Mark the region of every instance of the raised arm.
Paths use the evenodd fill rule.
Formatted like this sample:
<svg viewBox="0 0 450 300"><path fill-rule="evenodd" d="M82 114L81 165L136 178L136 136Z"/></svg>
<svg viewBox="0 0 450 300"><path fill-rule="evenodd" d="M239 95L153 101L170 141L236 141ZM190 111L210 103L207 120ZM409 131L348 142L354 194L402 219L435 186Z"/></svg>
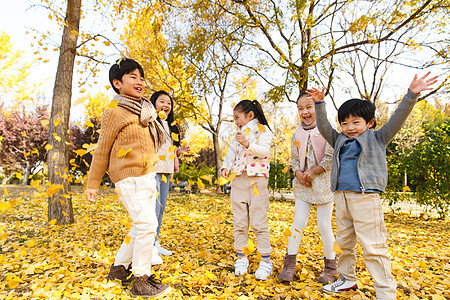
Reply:
<svg viewBox="0 0 450 300"><path fill-rule="evenodd" d="M390 118L388 122L385 123L381 129L376 132L377 137L387 145L393 138L397 132L401 129L417 101L420 92L426 90L431 90L433 84L437 82L437 76L427 78L430 73L429 72L419 79L417 73L414 77L410 85L406 95L403 98L401 102Z"/></svg>
<svg viewBox="0 0 450 300"><path fill-rule="evenodd" d="M309 98L315 100L315 107L316 121L319 131L326 141L334 148L335 143L338 133L331 125L328 120L326 111L326 107L324 99L324 95L325 89L320 90L316 88L309 88L306 92L310 95Z"/></svg>

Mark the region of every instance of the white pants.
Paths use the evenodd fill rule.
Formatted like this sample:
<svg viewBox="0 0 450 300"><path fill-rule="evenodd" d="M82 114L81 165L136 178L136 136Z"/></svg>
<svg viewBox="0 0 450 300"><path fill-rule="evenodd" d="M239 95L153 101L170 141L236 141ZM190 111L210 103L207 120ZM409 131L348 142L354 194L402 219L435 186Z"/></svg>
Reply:
<svg viewBox="0 0 450 300"><path fill-rule="evenodd" d="M140 177L129 177L116 183L116 186L119 190L119 197L126 209L134 225L127 235L131 238L127 245L124 241L117 253L114 265L123 265L126 267L132 262L132 270L135 276L151 275L151 261L153 244L158 224L155 211L156 196L156 188L155 173L153 172Z"/></svg>
<svg viewBox="0 0 450 300"><path fill-rule="evenodd" d="M334 235L332 230L331 221L333 206L333 202L328 202L328 203L317 205L317 223L323 244L325 256L328 259L335 259L335 252L333 251ZM295 215L293 224L291 230L291 235L288 242L288 254L291 255L297 254L302 237L303 230L307 225L309 215L312 204L306 202L301 200L297 199L295 203Z"/></svg>

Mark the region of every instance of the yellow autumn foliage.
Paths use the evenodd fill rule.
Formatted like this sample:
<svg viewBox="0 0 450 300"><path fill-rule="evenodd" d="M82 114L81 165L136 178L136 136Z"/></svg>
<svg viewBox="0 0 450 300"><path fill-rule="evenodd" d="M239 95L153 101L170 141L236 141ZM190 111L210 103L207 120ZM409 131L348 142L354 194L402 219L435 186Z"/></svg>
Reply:
<svg viewBox="0 0 450 300"><path fill-rule="evenodd" d="M254 234L250 229L249 238L249 274L239 277L234 276L235 251L233 247L233 218L229 199L221 194L205 191L200 194L185 195L174 191L169 196L160 238L161 244L174 252L173 256L163 257L165 263L152 269L156 276L173 287L173 292L164 299L374 299L373 282L364 264L361 244L357 245L357 269L359 290L340 297L325 295L321 292L321 285L316 280L323 268L323 250L315 219L316 213L314 207L310 215L311 219L304 231L302 244L299 250L296 281L285 285L276 279L276 275L280 272L287 246L286 241L294 214L294 203L289 201L271 201L268 222L273 250L271 257L275 273L266 281L256 281L254 275L260 259ZM100 189L97 201L92 204L84 199L83 190L78 187L73 188L73 202L76 219L75 224L62 226L47 221L47 197L33 187L7 186L8 195L4 194L5 187L0 188L0 240L1 244L0 261L0 299L131 299L128 288L121 287L118 283L105 281L109 268L122 241L129 242L127 234L132 225L129 217L113 189ZM449 220L426 220L403 213L386 212L385 216L393 272L398 284L398 299L446 299L450 297L448 275L450 270L448 234ZM334 217L333 227L336 233Z"/></svg>

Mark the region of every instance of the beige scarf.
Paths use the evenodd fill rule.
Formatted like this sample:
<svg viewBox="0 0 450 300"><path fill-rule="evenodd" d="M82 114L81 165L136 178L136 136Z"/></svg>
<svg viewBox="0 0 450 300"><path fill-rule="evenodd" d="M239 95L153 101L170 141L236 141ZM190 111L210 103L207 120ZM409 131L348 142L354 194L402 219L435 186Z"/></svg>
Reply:
<svg viewBox="0 0 450 300"><path fill-rule="evenodd" d="M117 106L119 106L127 109L133 113L139 115L141 124L145 126L148 126L157 151L164 143L164 130L161 125L157 120L157 114L156 110L153 105L150 101L144 98L138 98L126 95L116 95L113 100L118 100Z"/></svg>

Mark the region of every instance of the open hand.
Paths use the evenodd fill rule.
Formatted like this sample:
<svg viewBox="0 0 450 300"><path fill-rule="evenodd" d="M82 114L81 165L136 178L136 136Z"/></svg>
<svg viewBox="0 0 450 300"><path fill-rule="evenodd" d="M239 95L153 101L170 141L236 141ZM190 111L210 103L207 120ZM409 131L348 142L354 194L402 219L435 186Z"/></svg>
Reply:
<svg viewBox="0 0 450 300"><path fill-rule="evenodd" d="M178 153L176 153L178 157L182 155L184 153L189 153L190 151L190 147L188 146L183 146L179 147L176 151Z"/></svg>
<svg viewBox="0 0 450 300"><path fill-rule="evenodd" d="M432 72L427 72L423 77L419 78L417 74L415 74L414 78L409 87L410 90L416 94L421 92L422 91L427 90L431 90L432 89L432 85L437 82L437 80L438 76L430 77L432 78L427 79L428 75Z"/></svg>
<svg viewBox="0 0 450 300"><path fill-rule="evenodd" d="M320 102L324 101L325 88L322 88L322 90L320 90L314 87L306 90L306 93L310 96L306 99L312 99L316 102Z"/></svg>

